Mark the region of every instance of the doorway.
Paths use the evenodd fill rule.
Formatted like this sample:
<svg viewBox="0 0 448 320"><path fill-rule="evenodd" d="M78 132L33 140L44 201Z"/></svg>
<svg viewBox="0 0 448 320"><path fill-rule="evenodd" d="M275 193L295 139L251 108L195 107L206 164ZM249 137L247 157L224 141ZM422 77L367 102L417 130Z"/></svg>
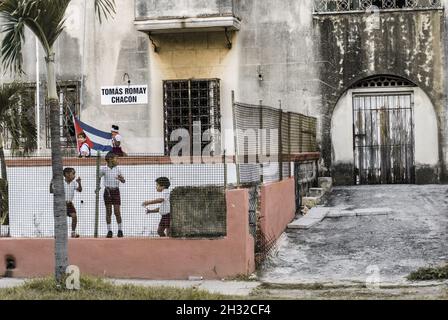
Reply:
<svg viewBox="0 0 448 320"><path fill-rule="evenodd" d="M413 92L384 92L382 93L353 93L353 138L354 160L354 183L358 185L363 184L415 184L414 145L414 99Z"/></svg>

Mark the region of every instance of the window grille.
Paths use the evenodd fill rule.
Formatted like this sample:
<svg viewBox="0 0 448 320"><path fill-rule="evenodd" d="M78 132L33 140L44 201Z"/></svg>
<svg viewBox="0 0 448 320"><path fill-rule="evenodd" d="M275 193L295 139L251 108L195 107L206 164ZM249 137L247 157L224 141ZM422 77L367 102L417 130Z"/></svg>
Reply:
<svg viewBox="0 0 448 320"><path fill-rule="evenodd" d="M407 8L411 9L426 8L441 8L442 6L441 0L314 0L314 10L316 13L331 12L342 12L362 10L366 10L372 7L374 8L376 7L380 9L392 9Z"/></svg>
<svg viewBox="0 0 448 320"><path fill-rule="evenodd" d="M59 101L61 136L61 146L64 148L76 148L76 137L74 125L71 113L79 115L80 109L80 82L76 81L67 81L65 82L58 82L57 87ZM50 120L50 112L48 103L45 100L46 116L46 147L51 149Z"/></svg>
<svg viewBox="0 0 448 320"><path fill-rule="evenodd" d="M359 88L385 87L413 87L416 85L411 82L405 79L399 77L389 76L372 76L374 77L367 78L363 80L358 82L351 87L352 89Z"/></svg>
<svg viewBox="0 0 448 320"><path fill-rule="evenodd" d="M168 156L172 148L179 141L170 141L172 131L183 128L188 130L190 139L190 152L193 152L193 140L194 130L193 126L195 122L200 122L200 133L202 137L206 130L214 131L215 130L220 130L220 119L221 115L220 108L220 84L219 79L197 79L193 80L167 80L163 82L164 92L164 120L165 142L165 152ZM201 141L201 150L211 142L209 141Z"/></svg>

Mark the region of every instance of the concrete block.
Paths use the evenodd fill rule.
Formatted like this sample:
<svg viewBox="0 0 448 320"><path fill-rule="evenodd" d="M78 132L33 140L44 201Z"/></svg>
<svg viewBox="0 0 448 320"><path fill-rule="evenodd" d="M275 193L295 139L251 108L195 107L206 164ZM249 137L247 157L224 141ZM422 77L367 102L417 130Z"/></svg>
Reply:
<svg viewBox="0 0 448 320"><path fill-rule="evenodd" d="M302 200L302 205L307 206L309 208L315 207L316 206L319 204L320 204L320 197L303 197Z"/></svg>
<svg viewBox="0 0 448 320"><path fill-rule="evenodd" d="M308 229L310 228L321 221L321 219L315 219L309 218L305 216L305 217L299 219L289 224L288 223L288 228L291 229Z"/></svg>
<svg viewBox="0 0 448 320"><path fill-rule="evenodd" d="M330 210L330 208L320 207L315 207L311 209L305 217L307 218L314 219L318 219L322 220L326 217Z"/></svg>
<svg viewBox="0 0 448 320"><path fill-rule="evenodd" d="M320 188L310 188L309 191L310 196L313 197L319 197L323 196L326 191L324 190L326 189Z"/></svg>
<svg viewBox="0 0 448 320"><path fill-rule="evenodd" d="M319 177L318 179L318 183L319 187L324 189L326 193L327 192L331 192L333 185L333 181L331 177Z"/></svg>
<svg viewBox="0 0 448 320"><path fill-rule="evenodd" d="M293 229L307 229L322 221L325 218L329 211L329 208L320 207L316 207L311 209L307 215L298 219L294 221L288 225L288 228Z"/></svg>
<svg viewBox="0 0 448 320"><path fill-rule="evenodd" d="M388 208L368 208L366 209L357 209L353 211L355 211L357 216L361 216L378 215L387 215L393 213L392 209Z"/></svg>
<svg viewBox="0 0 448 320"><path fill-rule="evenodd" d="M330 210L328 214L327 213L326 218L332 218L349 217L355 217L356 215L356 211L341 210L333 209L334 210Z"/></svg>

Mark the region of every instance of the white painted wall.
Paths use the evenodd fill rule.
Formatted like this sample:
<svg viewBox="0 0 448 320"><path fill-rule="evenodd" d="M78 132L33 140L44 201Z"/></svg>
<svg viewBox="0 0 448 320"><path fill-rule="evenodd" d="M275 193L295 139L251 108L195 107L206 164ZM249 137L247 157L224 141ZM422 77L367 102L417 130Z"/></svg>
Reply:
<svg viewBox="0 0 448 320"><path fill-rule="evenodd" d="M385 88L349 90L341 97L334 110L331 123L332 153L332 163L353 163L354 156L353 149L353 122L352 101L354 93L383 92L393 92L402 91L413 92L414 98L414 128L415 150L415 165L429 165L434 166L438 164L438 154L439 150L436 114L432 103L424 91L419 88L408 87L410 88Z"/></svg>

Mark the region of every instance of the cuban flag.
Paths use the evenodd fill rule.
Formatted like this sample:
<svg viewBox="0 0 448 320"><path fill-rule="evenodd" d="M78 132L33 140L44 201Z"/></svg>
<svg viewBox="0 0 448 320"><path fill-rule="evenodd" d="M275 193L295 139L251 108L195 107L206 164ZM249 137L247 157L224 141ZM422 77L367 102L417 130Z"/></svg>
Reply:
<svg viewBox="0 0 448 320"><path fill-rule="evenodd" d="M75 127L76 138L78 134L83 132L86 136L86 142L91 150L103 151L104 152L112 151L111 141L112 137L111 133L102 131L95 128L79 120L77 117L73 116L73 120ZM78 140L78 151L80 150L81 146Z"/></svg>

